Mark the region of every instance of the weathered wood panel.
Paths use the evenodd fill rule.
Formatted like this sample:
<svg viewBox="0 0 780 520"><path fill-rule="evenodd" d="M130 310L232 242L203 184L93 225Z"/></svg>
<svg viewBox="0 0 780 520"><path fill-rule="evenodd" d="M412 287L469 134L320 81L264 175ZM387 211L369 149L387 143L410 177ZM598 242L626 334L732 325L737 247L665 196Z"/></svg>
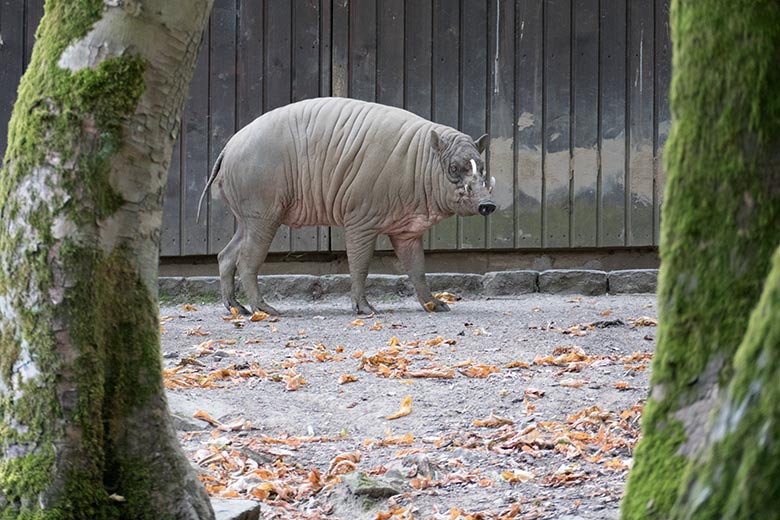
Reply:
<svg viewBox="0 0 780 520"><path fill-rule="evenodd" d="M325 95L349 96L397 106L460 129L476 138L487 130L492 136L487 160L498 183L496 197L501 209L490 217L451 218L433 229L425 238L426 248L440 250L657 246L664 179L662 156L671 121L668 105L672 47L669 37L669 0L395 0L217 0L187 100L166 189L161 246L162 256L214 255L233 233L233 218L220 200L208 199L199 223L195 222L198 198L219 151L230 136L262 113L296 100ZM0 148L6 149L7 126L20 77L29 60L44 0L0 0ZM271 248L277 252L344 250L342 231L315 227L296 230L281 229ZM384 237L377 242L380 250L391 247Z"/></svg>

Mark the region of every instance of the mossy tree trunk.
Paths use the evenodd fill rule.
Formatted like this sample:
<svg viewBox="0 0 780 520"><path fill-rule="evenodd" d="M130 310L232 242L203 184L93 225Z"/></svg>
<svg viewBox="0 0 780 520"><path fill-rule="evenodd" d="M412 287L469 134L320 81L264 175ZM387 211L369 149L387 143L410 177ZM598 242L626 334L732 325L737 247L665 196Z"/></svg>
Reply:
<svg viewBox="0 0 780 520"><path fill-rule="evenodd" d="M673 518L727 488L706 487L722 477L702 462L723 451L710 443L721 440L722 419L712 423L713 412L722 400L730 435L738 422L735 405L757 406L762 401L753 394L753 380L777 405L778 379L761 387L761 375L775 367L756 351L766 348L765 355L778 357L777 334L772 345L755 346L765 332L755 318L746 336L749 318L759 299L770 269L771 256L780 243L780 36L780 4L774 1L673 0L671 14L673 49L672 107L674 123L665 154L668 175L662 216L661 267L659 282L659 325L650 394L642 422L643 438L637 449L622 510L625 519ZM751 491L728 496L738 501L760 491L765 484L748 478L740 483ZM741 449L753 456L761 451L750 451L749 436L731 437L731 454ZM766 427L764 441L775 446L780 442L777 425ZM722 461L718 471L743 471L749 463ZM765 413L768 426L780 418L769 408L752 410L749 415ZM777 307L766 294L756 315ZM773 482L780 482L780 471L773 464ZM719 513L693 517L721 518Z"/></svg>
<svg viewBox="0 0 780 520"><path fill-rule="evenodd" d="M162 382L156 282L163 188L185 95L213 0L47 0L31 62L22 80L9 128L9 142L0 181L0 360L0 518L105 519L197 519L214 518L207 496L181 449L170 422Z"/></svg>

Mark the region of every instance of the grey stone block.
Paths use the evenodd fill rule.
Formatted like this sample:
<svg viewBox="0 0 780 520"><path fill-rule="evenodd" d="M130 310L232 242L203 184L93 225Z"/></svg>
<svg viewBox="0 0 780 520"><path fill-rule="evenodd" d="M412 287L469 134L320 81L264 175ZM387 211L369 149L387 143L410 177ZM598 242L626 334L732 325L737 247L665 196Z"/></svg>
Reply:
<svg viewBox="0 0 780 520"><path fill-rule="evenodd" d="M522 294L532 293L537 291L538 276L538 271L526 270L515 270L513 271L503 271L486 273L483 278L483 294L486 296L498 296Z"/></svg>
<svg viewBox="0 0 780 520"><path fill-rule="evenodd" d="M539 291L546 293L579 294L590 296L604 294L607 290L607 273L603 271L591 270L547 270L540 273L538 281Z"/></svg>
<svg viewBox="0 0 780 520"><path fill-rule="evenodd" d="M177 298L181 296L185 293L185 277L158 277L158 288L160 297L173 298Z"/></svg>
<svg viewBox="0 0 780 520"><path fill-rule="evenodd" d="M482 291L482 276L477 274L465 273L432 273L426 275L426 279L432 291L437 292L446 291L455 294L476 294Z"/></svg>
<svg viewBox="0 0 780 520"><path fill-rule="evenodd" d="M216 520L259 520L261 511L261 503L250 500L228 499L211 498L211 503L214 510Z"/></svg>
<svg viewBox="0 0 780 520"><path fill-rule="evenodd" d="M611 294L638 293L655 293L657 286L658 269L638 269L636 270L623 270L613 271L608 274L608 289Z"/></svg>
<svg viewBox="0 0 780 520"><path fill-rule="evenodd" d="M316 299L320 299L323 295L323 290L320 277L311 275L266 275L259 278L260 290L263 295L275 299L293 298Z"/></svg>
<svg viewBox="0 0 780 520"><path fill-rule="evenodd" d="M351 285L349 274L337 274L335 275L326 275L321 277L321 286L324 296L330 297L347 295L350 293Z"/></svg>
<svg viewBox="0 0 780 520"><path fill-rule="evenodd" d="M184 294L191 298L204 297L213 297L221 295L219 278L215 276L196 276L194 277L189 277L184 279Z"/></svg>
<svg viewBox="0 0 780 520"><path fill-rule="evenodd" d="M366 293L368 297L376 297L383 298L387 296L408 296L413 293L413 289L406 276L381 274L377 274L368 276L366 287Z"/></svg>

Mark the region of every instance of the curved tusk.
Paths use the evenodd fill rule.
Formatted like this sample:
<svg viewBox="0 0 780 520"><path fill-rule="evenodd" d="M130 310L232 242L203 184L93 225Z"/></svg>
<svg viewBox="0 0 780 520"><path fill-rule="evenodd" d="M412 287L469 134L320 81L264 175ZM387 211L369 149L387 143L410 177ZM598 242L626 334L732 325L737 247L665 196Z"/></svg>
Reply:
<svg viewBox="0 0 780 520"><path fill-rule="evenodd" d="M472 166L472 169L474 176L478 177L477 165L474 159L470 159L470 162Z"/></svg>

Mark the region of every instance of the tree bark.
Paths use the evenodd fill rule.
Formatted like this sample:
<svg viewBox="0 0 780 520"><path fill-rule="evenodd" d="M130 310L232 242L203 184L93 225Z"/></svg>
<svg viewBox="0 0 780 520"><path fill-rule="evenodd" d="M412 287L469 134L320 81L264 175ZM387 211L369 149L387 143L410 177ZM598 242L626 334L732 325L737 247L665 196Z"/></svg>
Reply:
<svg viewBox="0 0 780 520"><path fill-rule="evenodd" d="M711 425L709 419L719 399L734 399L722 394L735 372L734 357L745 336L749 316L759 300L773 253L780 242L780 92L780 6L772 1L673 0L671 15L673 50L672 108L674 123L665 153L668 175L662 215L661 270L659 278L659 325L650 394L642 422L643 438L638 445L622 510L625 519L670 518L680 514L673 511L680 491L688 488L685 475L692 473L691 462L700 457ZM702 493L686 493L686 500L701 500Z"/></svg>
<svg viewBox="0 0 780 520"><path fill-rule="evenodd" d="M9 128L9 141L0 182L0 337L0 518L197 519L214 518L208 498L182 451L170 422L162 381L157 294L157 272L163 189L187 87L213 0L47 0L29 68L22 79Z"/></svg>

